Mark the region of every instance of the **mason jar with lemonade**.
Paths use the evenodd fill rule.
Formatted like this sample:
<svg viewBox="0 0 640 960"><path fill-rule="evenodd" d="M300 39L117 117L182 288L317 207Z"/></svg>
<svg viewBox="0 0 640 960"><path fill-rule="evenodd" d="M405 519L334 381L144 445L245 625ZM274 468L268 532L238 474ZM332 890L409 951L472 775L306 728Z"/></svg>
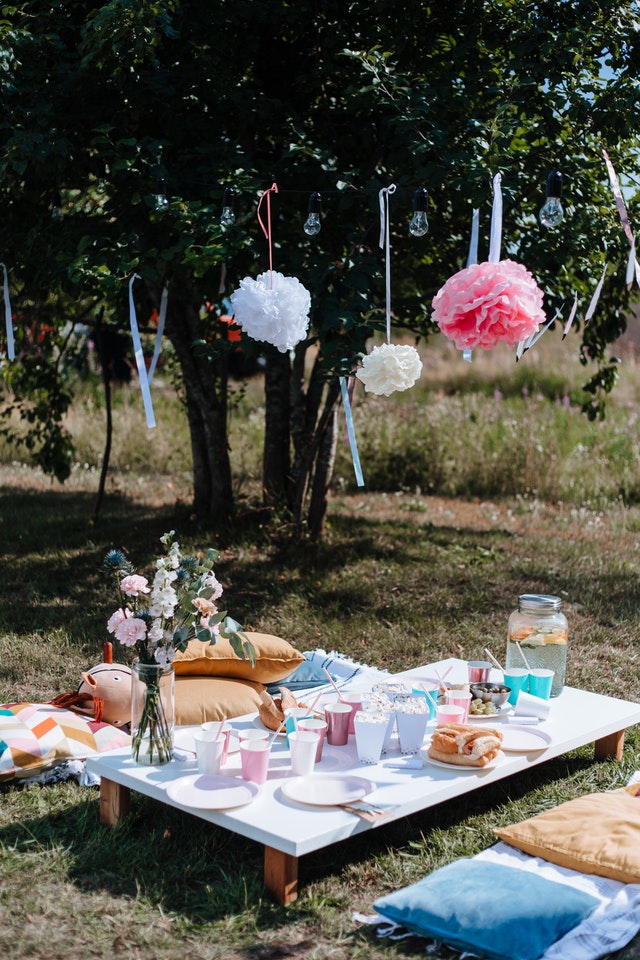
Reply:
<svg viewBox="0 0 640 960"><path fill-rule="evenodd" d="M510 615L508 623L508 636L506 656L506 668L525 666L517 646L518 642L532 669L550 669L555 672L550 697L556 697L561 693L565 682L568 639L568 626L566 618L561 612L561 598L551 595L522 594L518 599L518 609Z"/></svg>

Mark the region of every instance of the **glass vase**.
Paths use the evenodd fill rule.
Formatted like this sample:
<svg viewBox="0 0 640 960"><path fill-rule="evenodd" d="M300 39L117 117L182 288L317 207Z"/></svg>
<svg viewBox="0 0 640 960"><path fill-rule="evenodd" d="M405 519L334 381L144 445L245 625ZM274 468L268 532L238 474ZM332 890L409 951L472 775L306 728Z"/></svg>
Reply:
<svg viewBox="0 0 640 960"><path fill-rule="evenodd" d="M171 761L173 752L174 718L174 696L175 676L173 666L164 666L157 664L147 664L135 661L132 667L131 726L131 743L133 760L138 763L150 765L160 765Z"/></svg>

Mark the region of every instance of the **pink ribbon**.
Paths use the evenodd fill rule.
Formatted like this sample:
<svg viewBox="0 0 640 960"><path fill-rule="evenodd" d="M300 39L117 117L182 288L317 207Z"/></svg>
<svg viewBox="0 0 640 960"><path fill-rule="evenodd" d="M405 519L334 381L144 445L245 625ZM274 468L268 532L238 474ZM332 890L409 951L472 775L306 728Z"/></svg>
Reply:
<svg viewBox="0 0 640 960"><path fill-rule="evenodd" d="M268 243L269 255L269 264L270 276L273 272L272 240L271 233L271 193L278 193L278 186L274 182L271 187L264 191L258 204L257 213L258 221ZM260 208L266 196L267 204L267 226L266 228L260 215ZM272 276L270 278L272 284Z"/></svg>

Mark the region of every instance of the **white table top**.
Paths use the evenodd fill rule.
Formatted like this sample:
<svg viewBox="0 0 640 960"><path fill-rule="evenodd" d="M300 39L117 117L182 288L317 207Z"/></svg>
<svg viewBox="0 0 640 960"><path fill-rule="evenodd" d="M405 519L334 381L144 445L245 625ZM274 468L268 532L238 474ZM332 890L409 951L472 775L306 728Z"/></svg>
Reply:
<svg viewBox="0 0 640 960"><path fill-rule="evenodd" d="M317 774L354 775L373 781L376 789L365 798L390 813L383 824L451 799L614 733L640 722L640 704L565 687L561 695L550 701L550 717L535 727L551 735L551 743L546 749L527 754L505 753L500 762L488 769L446 769L426 763L421 769L407 767L395 740L389 753L375 766L358 762L353 735L345 747L332 747L325 743L322 762L314 767ZM188 811L207 821L296 857L306 854L375 826L339 808L306 805L289 799L281 791L282 783L291 776L289 751L283 738L278 738L272 750L268 780L254 800L245 806L223 811L214 811L184 807L168 798L166 789L175 779L198 772L195 759L178 761L162 766L143 766L132 762L129 750L117 750L86 760L90 771L153 798ZM451 661L444 662L410 670L394 676L412 681L433 679L435 668L442 673ZM240 776L240 753L231 753L223 770L225 775ZM252 726L255 718L251 715L230 721L235 728ZM507 722L492 718L488 726Z"/></svg>

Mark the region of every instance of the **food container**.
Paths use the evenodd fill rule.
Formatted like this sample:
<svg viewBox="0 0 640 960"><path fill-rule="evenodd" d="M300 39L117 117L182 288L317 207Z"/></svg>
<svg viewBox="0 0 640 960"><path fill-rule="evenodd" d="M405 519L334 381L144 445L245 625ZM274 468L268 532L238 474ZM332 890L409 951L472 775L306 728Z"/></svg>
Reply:
<svg viewBox="0 0 640 960"><path fill-rule="evenodd" d="M511 692L511 688L505 684L489 682L487 683L472 683L470 686L473 697L481 700L486 703L491 702L497 707L502 706L507 700Z"/></svg>
<svg viewBox="0 0 640 960"><path fill-rule="evenodd" d="M518 599L518 609L510 615L508 623L508 635L506 655L506 668L526 666L517 645L519 644L530 668L535 669L541 668L553 670L554 674L551 697L556 697L561 693L565 682L568 640L568 627L566 618L561 611L561 598L551 595L522 594Z"/></svg>

